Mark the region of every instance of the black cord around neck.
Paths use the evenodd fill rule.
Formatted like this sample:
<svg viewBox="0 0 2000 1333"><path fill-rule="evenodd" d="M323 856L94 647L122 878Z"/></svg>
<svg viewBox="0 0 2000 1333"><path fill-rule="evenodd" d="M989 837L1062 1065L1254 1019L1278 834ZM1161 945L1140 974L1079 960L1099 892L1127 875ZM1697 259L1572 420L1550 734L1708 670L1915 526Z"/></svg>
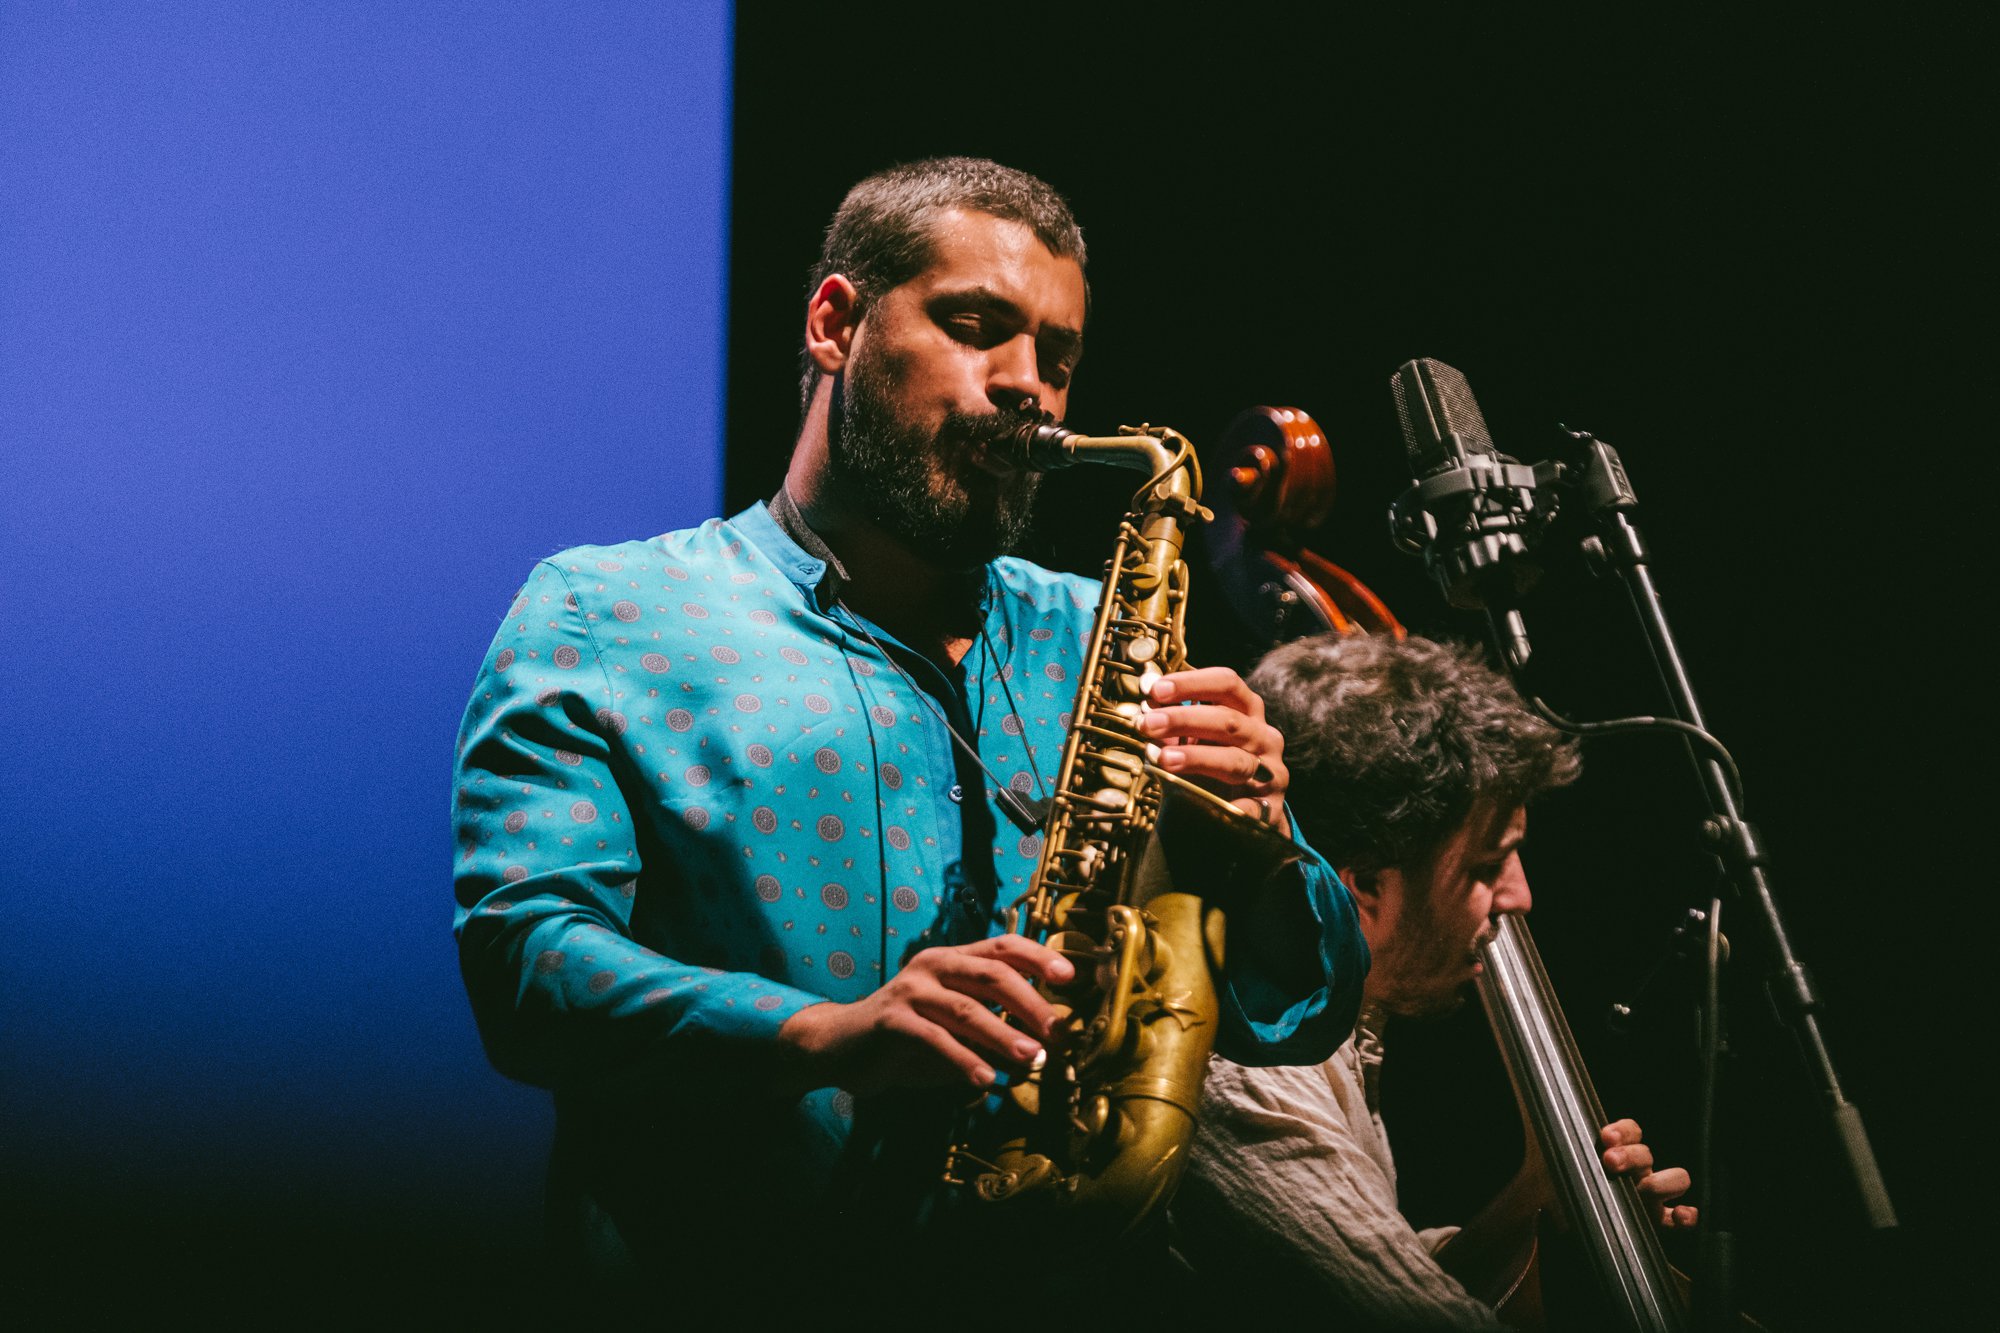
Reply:
<svg viewBox="0 0 2000 1333"><path fill-rule="evenodd" d="M868 628L865 622L837 597L834 605L847 616L857 630L877 649L945 728L953 741L994 784L991 794L993 800L1024 835L1029 836L1041 832L1051 804L1046 800L1026 797L1001 781L979 754L975 746L961 734L941 707L914 679ZM1025 746L1025 723L1022 723L1023 738Z"/></svg>

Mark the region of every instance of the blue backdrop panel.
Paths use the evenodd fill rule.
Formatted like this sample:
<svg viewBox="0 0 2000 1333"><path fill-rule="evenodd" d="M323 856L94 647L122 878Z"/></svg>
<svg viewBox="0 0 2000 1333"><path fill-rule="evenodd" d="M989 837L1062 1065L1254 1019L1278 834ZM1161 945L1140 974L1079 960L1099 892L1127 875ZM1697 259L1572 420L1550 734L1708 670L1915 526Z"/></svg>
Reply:
<svg viewBox="0 0 2000 1333"><path fill-rule="evenodd" d="M9 1173L107 1191L369 1202L515 1225L535 1195L547 1133L546 1099L487 1068L462 998L449 933L449 770L456 724L482 651L533 560L567 544L645 535L702 520L720 504L730 13L727 4L210 6L10 4L0 20L0 388L7 741L0 747L7 1005L0 1029L0 1147Z"/></svg>

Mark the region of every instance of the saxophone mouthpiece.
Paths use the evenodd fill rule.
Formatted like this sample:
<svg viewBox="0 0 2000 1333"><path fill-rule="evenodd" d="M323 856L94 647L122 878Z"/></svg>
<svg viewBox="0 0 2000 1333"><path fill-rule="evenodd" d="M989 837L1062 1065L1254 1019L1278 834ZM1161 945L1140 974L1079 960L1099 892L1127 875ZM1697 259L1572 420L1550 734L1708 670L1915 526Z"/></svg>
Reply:
<svg viewBox="0 0 2000 1333"><path fill-rule="evenodd" d="M1069 447L1069 442L1078 437L1078 433L1043 419L1024 422L1005 437L1001 452L1018 465L1037 471L1049 471L1074 465L1081 461Z"/></svg>

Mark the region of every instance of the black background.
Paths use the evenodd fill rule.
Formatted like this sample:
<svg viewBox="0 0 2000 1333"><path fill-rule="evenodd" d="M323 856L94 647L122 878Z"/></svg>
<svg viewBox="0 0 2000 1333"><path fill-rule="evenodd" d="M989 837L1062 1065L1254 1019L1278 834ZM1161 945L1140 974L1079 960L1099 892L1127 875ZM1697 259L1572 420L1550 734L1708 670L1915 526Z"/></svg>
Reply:
<svg viewBox="0 0 2000 1333"><path fill-rule="evenodd" d="M1739 917L1728 1137L1744 1302L1776 1329L1930 1323L1971 1291L1970 1246L1985 1227L1988 1133L1971 1090L1986 1068L1986 759L1993 737L1985 582L1973 576L1994 474L1986 386L1971 371L1989 289L1973 203L1993 173L1967 58L1984 36L1956 14L1747 25L1735 11L1676 12L1649 27L1433 10L1422 18L1171 18L1154 8L967 12L868 6L810 25L785 6L744 6L738 14L728 498L732 510L774 490L794 435L803 284L825 222L852 181L887 164L940 153L985 154L1043 176L1069 196L1087 233L1095 308L1069 421L1095 432L1138 418L1176 426L1201 444L1253 402L1307 408L1333 441L1342 489L1317 549L1358 573L1418 632L1479 636L1385 539L1384 508L1408 480L1386 381L1402 360L1432 355L1465 371L1503 451L1545 457L1557 421L1588 428L1622 448L1672 621L1711 724L1740 761L1795 946L1820 983L1836 1066L1867 1119L1904 1226L1896 1236L1865 1236L1840 1178L1803 1066L1754 987L1767 956ZM1611 1039L1597 1015L1632 988L1712 877L1693 839L1697 793L1677 745L1629 739L1593 746L1581 785L1536 809L1529 852L1537 935L1610 1113L1639 1117L1664 1162L1691 1161L1693 1073L1689 990L1671 976L1649 994L1633 1036ZM1407 1210L1421 1223L1461 1220L1513 1170L1519 1127L1476 1005L1449 1020L1395 1031L1388 1094ZM1553 700L1584 717L1660 709L1659 691L1622 595L1557 563L1527 608ZM1130 483L1066 474L1051 482L1035 557L1095 576ZM1236 660L1224 611L1196 603L1198 650Z"/></svg>

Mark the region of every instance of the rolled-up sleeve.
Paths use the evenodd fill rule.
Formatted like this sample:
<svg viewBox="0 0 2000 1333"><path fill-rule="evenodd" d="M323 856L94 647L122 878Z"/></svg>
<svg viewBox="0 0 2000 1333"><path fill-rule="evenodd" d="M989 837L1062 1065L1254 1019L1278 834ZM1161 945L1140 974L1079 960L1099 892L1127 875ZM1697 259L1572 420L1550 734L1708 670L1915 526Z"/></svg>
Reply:
<svg viewBox="0 0 2000 1333"><path fill-rule="evenodd" d="M1228 1059L1249 1066L1315 1064L1331 1055L1352 1032L1370 959L1352 895L1329 864L1306 841L1293 820L1294 840L1303 854L1280 871L1229 918L1227 963L1220 991L1221 1023L1216 1050Z"/></svg>

